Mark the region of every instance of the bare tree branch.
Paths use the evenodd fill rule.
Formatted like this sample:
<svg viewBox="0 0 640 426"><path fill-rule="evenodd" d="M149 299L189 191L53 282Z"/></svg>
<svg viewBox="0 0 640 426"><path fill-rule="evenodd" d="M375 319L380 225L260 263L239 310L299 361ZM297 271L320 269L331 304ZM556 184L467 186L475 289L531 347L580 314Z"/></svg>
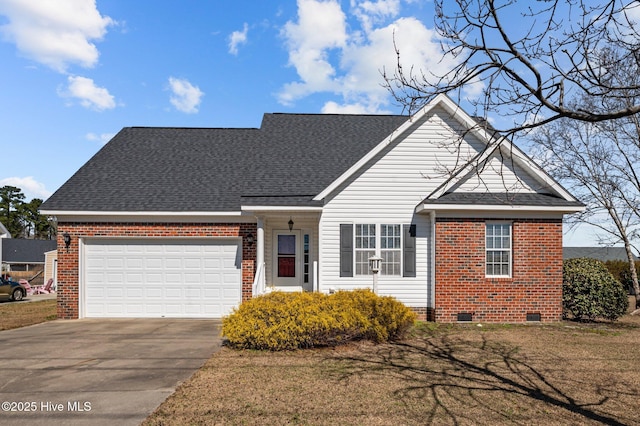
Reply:
<svg viewBox="0 0 640 426"><path fill-rule="evenodd" d="M523 130L533 129L562 118L588 122L597 122L626 117L640 112L640 103L632 103L595 111L576 105L567 105L568 98L587 96L598 98L619 97L622 92L640 90L638 83L610 79L609 71L620 61L640 61L640 27L632 18L632 13L640 9L640 1L611 0L601 3L584 0L554 0L519 3L515 0L436 0L435 27L440 37L443 59L454 61L455 65L447 71L441 74L412 67L404 69L401 62L401 53L397 49L398 61L394 74L384 74L387 87L398 101L411 114L439 94L446 94L459 100L472 85L483 84L483 92L470 100L486 117L496 113L513 118L513 126L496 129L508 136ZM513 22L516 18L518 22L514 30Z"/></svg>

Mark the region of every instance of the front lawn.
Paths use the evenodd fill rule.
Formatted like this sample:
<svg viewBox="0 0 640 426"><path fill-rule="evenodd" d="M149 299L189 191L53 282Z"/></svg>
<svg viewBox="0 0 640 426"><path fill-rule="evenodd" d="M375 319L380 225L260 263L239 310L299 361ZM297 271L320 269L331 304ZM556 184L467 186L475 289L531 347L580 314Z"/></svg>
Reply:
<svg viewBox="0 0 640 426"><path fill-rule="evenodd" d="M50 299L34 302L0 302L0 331L36 324L47 321L56 319L56 299Z"/></svg>
<svg viewBox="0 0 640 426"><path fill-rule="evenodd" d="M448 325L422 324L414 330L411 338L399 343L377 345L360 343L338 348L279 352L239 351L226 348L217 353L170 397L146 420L145 425L222 424L396 425L403 424L465 425L484 424L542 424L547 425L592 424L627 425L640 424L638 405L640 398L640 317L626 316L618 322L587 325L568 322L552 325Z"/></svg>

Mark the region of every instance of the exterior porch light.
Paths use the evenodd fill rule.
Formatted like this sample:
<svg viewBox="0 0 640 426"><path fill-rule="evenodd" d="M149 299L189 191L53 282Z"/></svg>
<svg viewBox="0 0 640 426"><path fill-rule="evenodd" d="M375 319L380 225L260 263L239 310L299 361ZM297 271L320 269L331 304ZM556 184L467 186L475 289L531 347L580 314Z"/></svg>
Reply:
<svg viewBox="0 0 640 426"><path fill-rule="evenodd" d="M66 231L63 235L63 239L67 253L69 252L69 250L71 243L71 237L69 233L67 232Z"/></svg>
<svg viewBox="0 0 640 426"><path fill-rule="evenodd" d="M288 225L289 231L292 231L294 224L294 222L290 216L290 220L288 221Z"/></svg>
<svg viewBox="0 0 640 426"><path fill-rule="evenodd" d="M369 261L369 265L370 269L373 274L373 287L372 289L375 294L377 294L378 280L378 274L380 270L381 262L383 260L381 257L377 256L374 255L368 259Z"/></svg>
<svg viewBox="0 0 640 426"><path fill-rule="evenodd" d="M255 238L254 240L254 235L251 233L250 233L246 236L246 240L249 247L250 247L254 244Z"/></svg>

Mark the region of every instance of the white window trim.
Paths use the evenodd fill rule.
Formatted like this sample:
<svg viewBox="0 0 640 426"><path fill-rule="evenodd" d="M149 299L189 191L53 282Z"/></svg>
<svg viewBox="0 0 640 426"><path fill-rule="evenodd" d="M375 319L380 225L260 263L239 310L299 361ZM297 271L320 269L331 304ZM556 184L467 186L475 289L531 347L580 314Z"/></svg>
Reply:
<svg viewBox="0 0 640 426"><path fill-rule="evenodd" d="M513 264L513 223L510 221L486 221L485 224L484 245L485 247L485 258L484 263L485 277L490 278L512 278ZM508 251L509 255L508 271L508 275L500 274L487 274L487 264L488 263L487 254L489 251L496 252L504 252L508 250L504 249L491 249L487 248L487 229L489 225L507 225L509 228L509 247Z"/></svg>

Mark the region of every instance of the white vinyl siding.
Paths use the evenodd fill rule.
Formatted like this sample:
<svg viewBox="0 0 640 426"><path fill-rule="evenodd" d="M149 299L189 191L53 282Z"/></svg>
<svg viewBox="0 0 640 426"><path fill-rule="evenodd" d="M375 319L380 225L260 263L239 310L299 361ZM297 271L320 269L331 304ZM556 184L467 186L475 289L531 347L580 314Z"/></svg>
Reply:
<svg viewBox="0 0 640 426"><path fill-rule="evenodd" d="M533 192L540 191L543 186L526 173L522 167L506 158L502 158L497 154L493 154L482 168L482 172L479 174L475 171L463 177L459 182L448 189L450 191L471 192L480 191L478 192L510 193L521 192Z"/></svg>

